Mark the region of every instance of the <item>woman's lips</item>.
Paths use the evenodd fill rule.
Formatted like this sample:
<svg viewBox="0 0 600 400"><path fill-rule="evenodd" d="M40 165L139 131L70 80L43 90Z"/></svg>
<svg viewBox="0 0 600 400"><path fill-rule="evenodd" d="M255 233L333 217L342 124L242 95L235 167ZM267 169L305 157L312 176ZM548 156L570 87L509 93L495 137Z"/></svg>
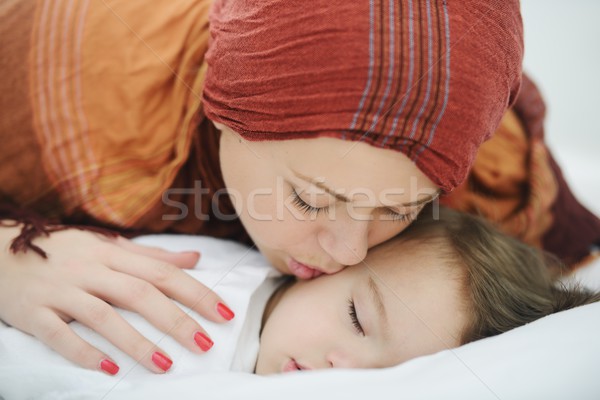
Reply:
<svg viewBox="0 0 600 400"><path fill-rule="evenodd" d="M323 272L318 270L314 268L301 263L292 258L288 263L288 267L291 273L297 277L301 279L310 279L315 278L323 274Z"/></svg>

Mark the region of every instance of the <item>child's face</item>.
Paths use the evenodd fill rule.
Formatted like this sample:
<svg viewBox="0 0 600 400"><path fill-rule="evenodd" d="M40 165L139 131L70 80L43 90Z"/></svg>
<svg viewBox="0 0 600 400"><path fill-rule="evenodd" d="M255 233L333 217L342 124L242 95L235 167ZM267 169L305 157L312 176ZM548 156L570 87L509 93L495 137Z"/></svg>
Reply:
<svg viewBox="0 0 600 400"><path fill-rule="evenodd" d="M457 268L452 270L436 256L437 249L392 241L372 250L363 263L348 268L336 274L294 284L283 294L266 321L262 334L256 370L258 374L280 373L302 369L342 368L378 368L392 366L416 357L459 346L461 334L467 321Z"/></svg>

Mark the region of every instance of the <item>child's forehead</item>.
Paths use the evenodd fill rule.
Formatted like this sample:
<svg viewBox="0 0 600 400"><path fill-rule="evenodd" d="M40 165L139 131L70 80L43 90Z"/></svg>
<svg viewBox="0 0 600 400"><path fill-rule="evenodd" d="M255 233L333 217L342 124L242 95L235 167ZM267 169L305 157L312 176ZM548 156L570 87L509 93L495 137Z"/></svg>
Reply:
<svg viewBox="0 0 600 400"><path fill-rule="evenodd" d="M401 246L374 253L370 261L365 262L356 276L358 303L364 306L360 310L378 309L368 305L371 297L376 297L371 293L377 293L381 299L391 333L386 344L397 350L398 354L409 354L420 355L421 349L426 354L446 348L449 342L453 347L467 321L463 305L464 301L461 278L457 280L447 262L442 262L439 251L428 251L427 246L411 246L410 242L404 242ZM407 350L407 344L415 348ZM406 359L392 361L400 362ZM371 290L374 285L377 289Z"/></svg>
<svg viewBox="0 0 600 400"><path fill-rule="evenodd" d="M419 259L426 260L439 258L439 254L441 249L441 244L436 241L428 241L406 238L404 238L400 235L385 242L369 250L365 261L373 261L382 262L386 264L391 264L400 262L407 259Z"/></svg>
<svg viewBox="0 0 600 400"><path fill-rule="evenodd" d="M452 263L445 254L442 247L444 245L438 241L404 240L400 238L395 238L370 250L362 264L366 271L369 271L373 274L385 275L389 278L393 278L396 276L410 274L415 276L420 275L427 276L439 273L446 277L449 271L453 271L457 269L452 268Z"/></svg>

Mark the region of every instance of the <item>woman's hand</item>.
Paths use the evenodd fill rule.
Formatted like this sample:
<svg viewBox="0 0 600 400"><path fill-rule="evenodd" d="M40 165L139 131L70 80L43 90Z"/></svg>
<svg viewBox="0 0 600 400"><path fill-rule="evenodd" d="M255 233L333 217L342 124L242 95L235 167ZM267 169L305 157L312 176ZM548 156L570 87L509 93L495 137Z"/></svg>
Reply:
<svg viewBox="0 0 600 400"><path fill-rule="evenodd" d="M66 358L88 369L99 369L113 375L117 370L108 356L82 339L69 327L68 322L76 320L102 335L117 347L153 372L160 373L167 371L171 365L170 356L139 333L114 310L111 304L140 314L160 330L172 336L185 347L196 353L202 353L213 345L204 329L177 306L170 297L189 307L207 319L216 322L225 322L233 318L233 314L216 294L179 268L193 268L199 258L199 252L174 253L138 245L123 238L107 238L94 233L72 229L53 233L48 237L37 238L34 242L48 253L47 261L32 252L13 254L8 251L10 241L20 233L19 227L0 227L0 319L10 325L34 336Z"/></svg>

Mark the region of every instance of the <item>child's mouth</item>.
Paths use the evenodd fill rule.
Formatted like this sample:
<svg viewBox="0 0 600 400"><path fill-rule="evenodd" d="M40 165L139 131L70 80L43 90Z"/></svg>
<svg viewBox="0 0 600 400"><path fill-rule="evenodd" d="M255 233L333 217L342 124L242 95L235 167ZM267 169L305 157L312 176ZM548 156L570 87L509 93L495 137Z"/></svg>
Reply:
<svg viewBox="0 0 600 400"><path fill-rule="evenodd" d="M294 359L290 359L284 366L282 370L283 373L289 372L306 370L309 369L297 363Z"/></svg>

